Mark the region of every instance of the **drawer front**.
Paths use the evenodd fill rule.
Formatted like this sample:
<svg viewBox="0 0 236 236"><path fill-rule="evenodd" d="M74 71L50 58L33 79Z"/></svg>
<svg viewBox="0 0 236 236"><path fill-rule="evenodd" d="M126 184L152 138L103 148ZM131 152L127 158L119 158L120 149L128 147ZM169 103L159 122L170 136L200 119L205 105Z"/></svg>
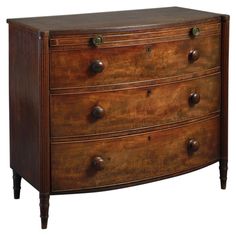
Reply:
<svg viewBox="0 0 236 236"><path fill-rule="evenodd" d="M69 143L52 143L51 148L51 160L52 192L89 189L103 187L118 185L156 178L163 178L178 174L205 166L219 160L220 150L219 142L220 138L219 135L220 119L217 117L193 124L189 124L181 127L163 130L155 131L143 134L110 139L77 142Z"/></svg>
<svg viewBox="0 0 236 236"><path fill-rule="evenodd" d="M210 76L181 82L146 88L131 89L112 91L77 94L57 94L51 95L51 133L52 137L67 137L102 134L106 133L139 129L182 121L200 117L219 111L220 107L220 74ZM193 94L201 97L199 101L192 101Z"/></svg>
<svg viewBox="0 0 236 236"><path fill-rule="evenodd" d="M71 88L93 86L101 86L105 85L131 83L151 80L168 79L168 77L181 75L189 73L197 73L220 66L220 35L213 35L206 37L201 37L193 39L166 42L154 44L143 45L112 48L95 48L76 50L69 50L51 51L50 56L50 83L51 89L62 88Z"/></svg>

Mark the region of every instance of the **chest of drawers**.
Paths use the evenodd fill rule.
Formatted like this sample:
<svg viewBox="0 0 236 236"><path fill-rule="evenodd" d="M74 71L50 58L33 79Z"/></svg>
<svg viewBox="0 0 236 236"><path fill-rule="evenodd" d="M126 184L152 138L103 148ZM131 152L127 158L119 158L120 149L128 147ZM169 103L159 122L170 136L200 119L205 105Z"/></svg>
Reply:
<svg viewBox="0 0 236 236"><path fill-rule="evenodd" d="M227 170L228 70L229 16L175 7L167 8L77 15L12 19L8 20L9 25L10 129L10 165L13 170L14 197L19 199L22 177L39 191L42 228L47 228L49 196L54 194L97 191L125 187L162 179L186 173L219 162L221 185L223 190L226 186Z"/></svg>

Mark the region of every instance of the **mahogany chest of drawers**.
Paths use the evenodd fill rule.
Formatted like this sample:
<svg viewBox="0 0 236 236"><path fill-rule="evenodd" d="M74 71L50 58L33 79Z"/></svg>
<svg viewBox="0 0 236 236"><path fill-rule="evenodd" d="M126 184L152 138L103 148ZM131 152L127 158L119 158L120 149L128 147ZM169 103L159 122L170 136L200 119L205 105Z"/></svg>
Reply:
<svg viewBox="0 0 236 236"><path fill-rule="evenodd" d="M221 189L226 188L227 166L228 74L229 16L218 14L175 7L167 8L90 14L14 19L8 20L9 25L10 129L10 165L13 170L14 190L15 199L20 198L21 176L39 191L42 228L47 228L49 196L54 194L97 191L129 186L167 178L189 172L219 162L220 168Z"/></svg>

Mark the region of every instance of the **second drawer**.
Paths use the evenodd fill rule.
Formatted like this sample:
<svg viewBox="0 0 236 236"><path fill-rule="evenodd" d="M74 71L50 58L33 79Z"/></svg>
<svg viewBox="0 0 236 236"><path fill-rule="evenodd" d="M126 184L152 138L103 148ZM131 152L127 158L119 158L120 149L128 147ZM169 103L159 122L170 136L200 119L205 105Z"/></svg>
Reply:
<svg viewBox="0 0 236 236"><path fill-rule="evenodd" d="M52 137L68 137L90 135L131 130L156 126L178 122L205 116L212 113L217 112L220 108L220 74L182 82L158 86L133 89L76 94L51 94L51 131Z"/></svg>

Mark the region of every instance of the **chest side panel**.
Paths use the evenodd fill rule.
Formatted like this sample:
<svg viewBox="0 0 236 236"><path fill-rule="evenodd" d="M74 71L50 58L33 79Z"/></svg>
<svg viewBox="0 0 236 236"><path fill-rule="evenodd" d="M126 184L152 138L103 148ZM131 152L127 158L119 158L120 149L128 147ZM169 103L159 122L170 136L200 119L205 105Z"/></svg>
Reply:
<svg viewBox="0 0 236 236"><path fill-rule="evenodd" d="M39 61L39 38L38 34L23 29L19 27L10 25L9 28L9 53L10 57L9 64L9 74L10 116L10 164L12 168L34 186L38 189L40 184L40 179L39 175L40 171L40 151L39 147L40 139L40 96L39 89L40 85L39 78L40 74Z"/></svg>

